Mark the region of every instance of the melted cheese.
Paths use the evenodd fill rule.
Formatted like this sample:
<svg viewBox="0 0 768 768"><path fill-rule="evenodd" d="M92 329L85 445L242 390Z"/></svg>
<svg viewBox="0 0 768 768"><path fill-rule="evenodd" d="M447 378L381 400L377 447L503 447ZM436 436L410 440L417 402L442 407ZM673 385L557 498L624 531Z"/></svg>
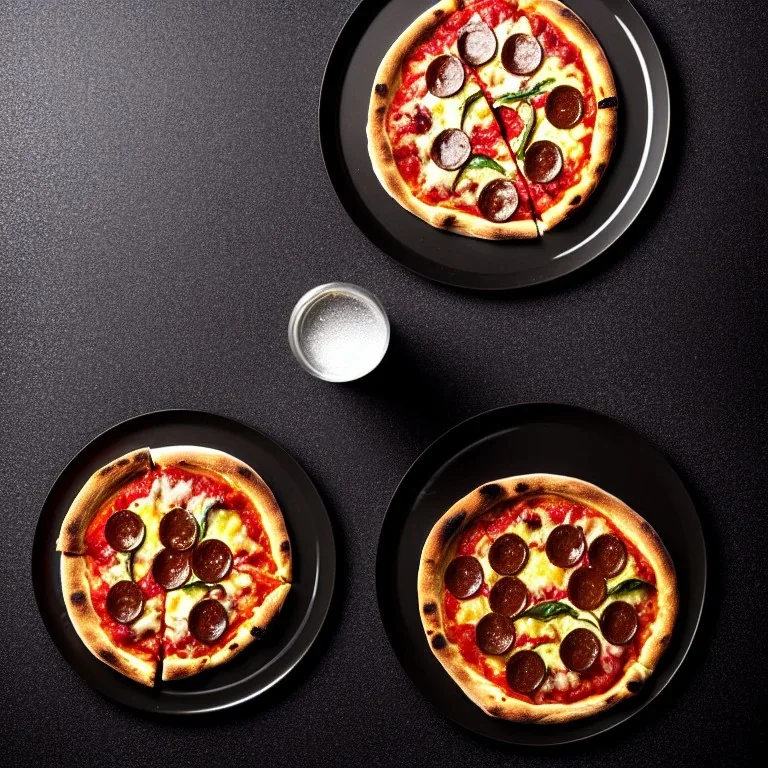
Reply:
<svg viewBox="0 0 768 768"><path fill-rule="evenodd" d="M259 544L248 536L247 529L239 514L233 510L219 508L211 511L208 515L208 525L206 530L205 537L224 541L235 555L240 551L257 552L262 549Z"/></svg>

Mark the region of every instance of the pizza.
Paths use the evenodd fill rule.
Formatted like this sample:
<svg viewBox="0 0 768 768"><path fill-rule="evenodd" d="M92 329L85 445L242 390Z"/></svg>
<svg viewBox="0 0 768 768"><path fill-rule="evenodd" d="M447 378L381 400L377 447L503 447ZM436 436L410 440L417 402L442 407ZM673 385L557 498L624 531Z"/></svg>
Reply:
<svg viewBox="0 0 768 768"><path fill-rule="evenodd" d="M616 497L585 481L556 475L537 474L508 478L483 485L453 505L432 528L422 551L418 579L418 596L422 623L433 653L466 695L489 715L518 722L555 723L578 719L600 712L637 693L656 666L669 641L679 607L675 571L669 555L652 527Z"/></svg>
<svg viewBox="0 0 768 768"><path fill-rule="evenodd" d="M61 554L61 580L66 608L76 632L94 655L117 671L144 685L153 686L159 673L164 681L180 679L227 662L260 636L285 602L292 574L291 548L282 514L270 489L252 468L230 455L210 448L178 446L135 450L111 462L92 475L74 499L63 522L56 548Z"/></svg>
<svg viewBox="0 0 768 768"><path fill-rule="evenodd" d="M557 0L443 0L417 18L392 46L378 68L370 101L367 128L369 153L375 173L387 192L402 206L434 227L484 239L531 238L546 232L582 206L594 190L606 168L615 144L618 102L613 77L604 52L590 30L578 16Z"/></svg>

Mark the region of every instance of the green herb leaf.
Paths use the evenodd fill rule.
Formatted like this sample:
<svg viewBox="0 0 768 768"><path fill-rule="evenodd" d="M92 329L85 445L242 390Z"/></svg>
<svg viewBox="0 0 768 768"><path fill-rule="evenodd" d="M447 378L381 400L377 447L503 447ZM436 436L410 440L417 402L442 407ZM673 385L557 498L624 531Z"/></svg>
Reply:
<svg viewBox="0 0 768 768"><path fill-rule="evenodd" d="M537 604L528 609L516 618L533 618L540 621L548 621L556 617L564 614L574 618L579 618L578 610L560 601L547 601Z"/></svg>
<svg viewBox="0 0 768 768"><path fill-rule="evenodd" d="M528 90L505 94L494 101L493 106L495 108L539 95L543 93L555 82L555 78L548 78L541 81Z"/></svg>
<svg viewBox="0 0 768 768"><path fill-rule="evenodd" d="M623 581L608 590L608 596L623 594L643 588L652 590L656 588L652 584L640 579L635 578Z"/></svg>
<svg viewBox="0 0 768 768"><path fill-rule="evenodd" d="M592 624L599 629L599 624L593 619L591 615L585 615L569 605L560 601L546 601L533 606L514 618L532 618L536 620L545 622L562 615L566 615L574 619Z"/></svg>
<svg viewBox="0 0 768 768"><path fill-rule="evenodd" d="M478 90L467 98L464 102L462 109L462 114L460 123L460 127L463 131L464 122L472 107L482 96L482 91Z"/></svg>
<svg viewBox="0 0 768 768"><path fill-rule="evenodd" d="M510 142L510 146L519 161L523 161L526 146L533 132L536 122L536 113L530 101L523 101L517 109L517 113L524 123L523 131Z"/></svg>
<svg viewBox="0 0 768 768"><path fill-rule="evenodd" d="M200 588L211 589L214 587L220 585L214 584L210 584L205 582L199 581L193 581L195 582L190 582L179 587L177 589L187 590L191 589Z"/></svg>
<svg viewBox="0 0 768 768"><path fill-rule="evenodd" d="M204 538L206 534L208 526L210 513L221 504L218 499L210 499L204 504L200 522L200 541Z"/></svg>
<svg viewBox="0 0 768 768"><path fill-rule="evenodd" d="M459 182L463 177L466 170L480 168L490 168L506 176L504 168L498 162L487 156L479 154L471 156L471 157L458 173L453 182L453 189L455 190Z"/></svg>

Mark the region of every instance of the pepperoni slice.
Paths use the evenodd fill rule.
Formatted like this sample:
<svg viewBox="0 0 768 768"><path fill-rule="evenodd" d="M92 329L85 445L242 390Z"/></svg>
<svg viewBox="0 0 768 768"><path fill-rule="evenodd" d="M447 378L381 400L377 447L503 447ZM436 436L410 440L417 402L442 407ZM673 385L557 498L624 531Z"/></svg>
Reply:
<svg viewBox="0 0 768 768"><path fill-rule="evenodd" d="M107 543L115 550L121 552L127 552L138 548L144 539L145 531L145 525L139 516L131 510L124 509L115 512L107 521L104 532Z"/></svg>
<svg viewBox="0 0 768 768"><path fill-rule="evenodd" d="M190 549L195 543L198 533L198 525L193 515L187 510L178 507L169 511L161 520L159 527L159 535L161 543L168 549L182 551Z"/></svg>
<svg viewBox="0 0 768 768"><path fill-rule="evenodd" d="M630 642L636 634L638 627L638 618L635 608L629 603L622 601L617 601L610 604L603 613L600 621L601 629L606 640L610 643L616 645L622 645Z"/></svg>
<svg viewBox="0 0 768 768"><path fill-rule="evenodd" d="M471 152L470 138L462 130L453 128L444 130L435 138L430 153L431 159L441 168L445 170L457 170L469 159Z"/></svg>
<svg viewBox="0 0 768 768"><path fill-rule="evenodd" d="M584 610L593 610L603 603L607 595L607 587L605 579L595 567L583 567L576 570L571 574L568 584L568 597L577 608Z"/></svg>
<svg viewBox="0 0 768 768"><path fill-rule="evenodd" d="M489 599L490 606L493 611L508 617L513 617L525 610L528 600L528 590L525 584L519 579L515 577L504 577L496 582L490 592Z"/></svg>
<svg viewBox="0 0 768 768"><path fill-rule="evenodd" d="M546 117L553 126L560 129L569 129L574 127L582 120L584 113L584 102L581 92L575 87L568 85L561 85L552 90L547 97L545 108Z"/></svg>
<svg viewBox="0 0 768 768"><path fill-rule="evenodd" d="M516 534L512 533L503 535L494 541L489 551L489 561L492 568L498 573L505 576L512 576L519 572L527 563L529 552L528 547L524 540Z"/></svg>
<svg viewBox="0 0 768 768"><path fill-rule="evenodd" d="M472 66L479 66L488 62L494 57L497 45L496 37L488 25L481 20L467 25L459 36L457 44L458 50L462 59Z"/></svg>
<svg viewBox="0 0 768 768"><path fill-rule="evenodd" d="M156 583L168 591L179 588L189 579L191 572L191 566L189 553L167 549L161 549L155 557L152 568L152 573Z"/></svg>
<svg viewBox="0 0 768 768"><path fill-rule="evenodd" d="M233 556L231 550L225 542L217 539L206 539L199 544L192 553L192 568L197 577L203 582L212 583L220 581L228 576L233 564Z"/></svg>
<svg viewBox="0 0 768 768"><path fill-rule="evenodd" d="M496 179L485 185L478 199L478 207L485 218L495 223L504 223L512 217L518 208L519 204L519 195L513 182L505 179Z"/></svg>
<svg viewBox="0 0 768 768"><path fill-rule="evenodd" d="M483 582L483 574L482 567L477 559L471 556L458 556L447 567L444 578L447 589L458 599L467 599L472 597L481 589Z"/></svg>
<svg viewBox="0 0 768 768"><path fill-rule="evenodd" d="M106 600L106 607L109 614L115 621L121 624L133 623L141 614L144 607L144 598L140 587L133 581L125 580L115 583L109 590Z"/></svg>
<svg viewBox="0 0 768 768"><path fill-rule="evenodd" d="M228 621L226 609L219 601L212 599L203 599L194 606L189 614L188 625L191 634L203 644L212 644L222 637L228 626Z"/></svg>
<svg viewBox="0 0 768 768"><path fill-rule="evenodd" d="M540 67L543 59L543 50L537 39L529 34L519 33L509 37L504 44L501 54L502 64L506 70L515 75L530 75Z"/></svg>
<svg viewBox="0 0 768 768"><path fill-rule="evenodd" d="M606 578L616 577L625 567L627 562L627 552L626 547L620 538L612 534L604 534L596 538L589 546L589 556L590 564L594 567Z"/></svg>
<svg viewBox="0 0 768 768"><path fill-rule="evenodd" d="M552 142L547 140L541 140L533 143L525 153L525 172L530 180L537 183L548 183L554 180L563 169L563 157L560 148Z"/></svg>
<svg viewBox="0 0 768 768"><path fill-rule="evenodd" d="M441 98L447 98L459 92L464 85L465 73L463 64L457 57L447 54L436 57L429 65L426 72L426 81L428 90L435 96Z"/></svg>
<svg viewBox="0 0 768 768"><path fill-rule="evenodd" d="M523 650L512 655L506 666L506 675L509 686L515 691L522 694L529 695L536 691L544 681L546 674L546 666L542 658L532 650Z"/></svg>
<svg viewBox="0 0 768 768"><path fill-rule="evenodd" d="M498 613L488 613L477 623L475 632L477 645L483 653L491 655L501 655L507 652L515 642L516 634L513 621L505 616Z"/></svg>
<svg viewBox="0 0 768 768"><path fill-rule="evenodd" d="M592 666L597 659L600 651L600 641L594 633L584 628L579 628L570 632L562 641L560 647L560 657L567 668L578 673L584 672Z"/></svg>
<svg viewBox="0 0 768 768"><path fill-rule="evenodd" d="M586 546L583 531L579 527L567 524L558 526L551 531L546 542L546 553L551 563L562 568L569 568L575 565L583 556Z"/></svg>

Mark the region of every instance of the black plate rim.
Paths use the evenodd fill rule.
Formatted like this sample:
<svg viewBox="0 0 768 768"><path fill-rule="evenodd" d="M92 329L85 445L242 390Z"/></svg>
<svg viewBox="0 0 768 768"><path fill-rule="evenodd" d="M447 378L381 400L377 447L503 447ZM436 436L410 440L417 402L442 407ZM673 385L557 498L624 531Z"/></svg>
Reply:
<svg viewBox="0 0 768 768"><path fill-rule="evenodd" d="M64 660L76 673L81 680L99 695L121 706L158 715L177 716L192 716L215 712L235 707L260 697L290 675L312 649L324 627L335 595L337 572L337 551L334 531L326 505L317 487L299 461L271 437L240 419L201 409L183 408L154 410L129 417L106 428L81 446L58 474L46 493L34 530L31 552L31 579L39 616L53 645ZM38 557L44 555L40 541L43 513L54 490L81 455L95 443L108 437L109 433L127 427L131 422L158 417L182 416L186 414L214 419L221 423L228 422L247 432L255 433L280 455L283 460L287 460L314 491L325 515L323 520L327 523L328 547L326 573L327 583L322 581L319 574L316 580L312 602L293 637L264 668L274 665L293 647L312 616L312 609L318 602L318 595L323 599L322 607L317 613L311 634L305 639L303 648L280 674L251 692L219 704L199 707L178 707L170 706L160 709L150 706L144 706L112 696L104 690L93 686L68 659L51 633L40 602L35 567Z"/></svg>
<svg viewBox="0 0 768 768"><path fill-rule="evenodd" d="M402 669L417 692L441 716L463 729L493 742L520 746L533 746L526 741L512 741L476 731L437 706L430 697L425 696L402 662L392 638L392 633L384 615L382 595L386 592L384 573L387 565L380 553L380 543L387 527L393 505L402 494L411 474L419 470L421 464L429 461L433 453L438 452L440 444L453 438L475 421L483 419L493 419L494 416L527 409L537 410L553 408L567 410L609 425L620 430L629 437L640 441L670 467L689 499L695 512L696 507L682 479L672 463L649 439L631 427L609 416L589 408L565 403L538 401L528 401L492 408L470 416L442 433L423 450L412 463L402 477L390 499L379 530L375 570L375 584L379 617L390 645ZM701 524L697 530L700 548L703 555L702 598L696 612L693 628L687 646L666 680L653 696L644 701L624 718L595 732L568 739L555 738L545 744L536 743L534 746L554 747L581 742L601 736L624 724L642 711L660 695L676 675L688 656L698 633L706 601L709 576L709 566L706 542ZM594 717L599 720L600 714Z"/></svg>
<svg viewBox="0 0 768 768"><path fill-rule="evenodd" d="M363 16L371 3L379 2L382 9L389 0L360 0L344 22L334 42L324 68L318 104L318 131L321 154L326 173L338 200L354 225L378 250L414 274L445 286L492 293L518 291L554 282L575 272L600 257L628 231L645 207L657 184L666 159L671 125L671 99L668 74L658 45L649 27L631 0L623 0L634 15L646 34L659 69L658 82L661 87L665 117L658 165L646 183L647 189L638 196L639 204L624 225L609 237L595 253L585 259L568 261L552 260L547 276L508 282L509 274L489 276L479 272L451 270L436 265L434 270L421 270L416 266L382 248L359 223L358 214L353 211L347 197L355 191L340 190L341 182L337 180L333 164L335 160L343 163L343 159L332 157L331 147L339 143L338 99L333 98L334 89L341 88L328 76L336 66L346 70L345 54L342 43L359 16Z"/></svg>

